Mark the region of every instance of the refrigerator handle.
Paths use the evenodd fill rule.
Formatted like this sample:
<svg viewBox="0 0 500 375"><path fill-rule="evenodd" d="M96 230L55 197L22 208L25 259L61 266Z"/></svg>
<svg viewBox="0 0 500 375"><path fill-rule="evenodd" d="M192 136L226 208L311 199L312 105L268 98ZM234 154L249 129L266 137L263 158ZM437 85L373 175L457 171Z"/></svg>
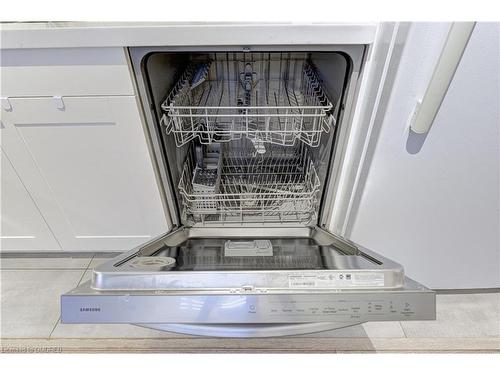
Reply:
<svg viewBox="0 0 500 375"><path fill-rule="evenodd" d="M454 22L452 24L442 51L437 64L432 75L430 82L422 99L417 104L411 118L410 125L411 130L416 133L423 134L428 132L434 120L453 78L455 72L459 64L475 25L475 22Z"/></svg>

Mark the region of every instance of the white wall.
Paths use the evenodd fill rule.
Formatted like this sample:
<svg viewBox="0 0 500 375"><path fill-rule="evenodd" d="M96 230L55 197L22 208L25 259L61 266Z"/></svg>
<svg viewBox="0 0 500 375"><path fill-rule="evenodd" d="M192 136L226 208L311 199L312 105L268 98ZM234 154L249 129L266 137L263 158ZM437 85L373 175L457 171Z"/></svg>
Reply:
<svg viewBox="0 0 500 375"><path fill-rule="evenodd" d="M416 99L422 96L448 29L446 24L417 24L412 26L385 115L359 202L350 219L347 236L354 241L403 264L408 275L433 288L473 288L500 287L500 76L500 24L477 24L442 106L427 137L408 136L408 119Z"/></svg>

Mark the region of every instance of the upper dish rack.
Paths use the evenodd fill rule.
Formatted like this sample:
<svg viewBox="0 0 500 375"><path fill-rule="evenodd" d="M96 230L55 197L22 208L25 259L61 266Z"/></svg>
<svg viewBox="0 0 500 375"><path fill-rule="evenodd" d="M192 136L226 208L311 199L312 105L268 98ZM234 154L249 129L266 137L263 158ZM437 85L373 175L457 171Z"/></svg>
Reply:
<svg viewBox="0 0 500 375"><path fill-rule="evenodd" d="M312 147L319 146L322 133L327 132L335 125L333 106L324 91L313 66L305 60L295 59L279 60L279 68L261 67L267 63L262 61L246 62L230 62L237 67L230 68L227 61L206 61L199 63L191 62L161 106L164 112L160 122L166 127L167 134L173 133L178 148L197 138L201 144L231 141L245 136L255 143L257 150L259 144L268 143L292 147L298 140Z"/></svg>

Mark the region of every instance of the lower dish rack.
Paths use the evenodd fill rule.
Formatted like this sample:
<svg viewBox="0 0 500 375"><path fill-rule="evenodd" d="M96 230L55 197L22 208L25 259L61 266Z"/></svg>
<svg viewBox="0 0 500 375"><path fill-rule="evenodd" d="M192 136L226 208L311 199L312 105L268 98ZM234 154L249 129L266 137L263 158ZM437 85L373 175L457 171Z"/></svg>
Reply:
<svg viewBox="0 0 500 375"><path fill-rule="evenodd" d="M322 133L329 132L334 125L333 106L324 91L314 68L307 60L286 59L279 62L279 68L271 75L270 70L265 61L243 62L231 62L238 67L229 69L224 66L230 63L222 60L191 63L180 78L162 105L163 115L160 122L166 129L167 134L173 134L177 146L182 146L196 138L201 143L227 142L245 137L256 141L286 146L292 146L298 141L313 147L319 146Z"/></svg>
<svg viewBox="0 0 500 375"><path fill-rule="evenodd" d="M256 154L250 141L244 139L223 145L221 152L221 161L217 176L212 179L217 184L210 191L198 189L193 183L197 166L193 154L189 152L178 186L182 198L183 218L191 225L195 224L253 223L275 223L292 222L308 224L315 219L320 183L315 166L305 145L300 145L293 147L268 146L265 154Z"/></svg>

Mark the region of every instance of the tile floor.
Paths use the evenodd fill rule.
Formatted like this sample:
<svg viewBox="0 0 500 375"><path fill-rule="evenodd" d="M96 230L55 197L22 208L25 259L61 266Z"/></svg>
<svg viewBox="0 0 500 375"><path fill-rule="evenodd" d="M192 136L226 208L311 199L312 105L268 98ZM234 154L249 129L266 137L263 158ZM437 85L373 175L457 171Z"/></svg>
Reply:
<svg viewBox="0 0 500 375"><path fill-rule="evenodd" d="M479 351L483 352L500 351L500 293L456 294L438 294L437 299L437 320L416 322L372 322L327 332L282 338L242 339L224 339L190 336L152 330L131 325L66 325L60 323L59 300L60 295L90 278L92 268L114 254L88 254L72 257L57 257L39 258L26 256L15 258L0 258L1 306L0 347L4 352L37 348L53 348L65 352L293 352L416 352L424 351L451 352Z"/></svg>

